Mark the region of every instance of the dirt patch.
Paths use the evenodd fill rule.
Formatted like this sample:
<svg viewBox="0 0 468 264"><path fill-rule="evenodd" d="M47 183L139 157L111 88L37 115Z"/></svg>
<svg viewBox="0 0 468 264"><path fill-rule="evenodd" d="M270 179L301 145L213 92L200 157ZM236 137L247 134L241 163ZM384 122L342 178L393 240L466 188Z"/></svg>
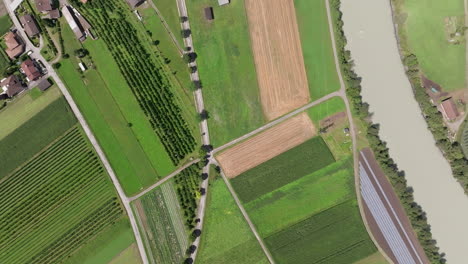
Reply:
<svg viewBox="0 0 468 264"><path fill-rule="evenodd" d="M264 113L268 120L272 120L289 112L307 103L310 99L310 97L300 41L293 0L246 0L246 7L252 46L260 90L260 95Z"/></svg>
<svg viewBox="0 0 468 264"><path fill-rule="evenodd" d="M146 232L146 230L150 230L148 227L147 218L143 208L143 206L140 200L136 200L134 203L135 208L137 211L137 216L140 220L144 230L143 231L148 235L150 240L152 240L152 236L151 232Z"/></svg>
<svg viewBox="0 0 468 264"><path fill-rule="evenodd" d="M249 139L220 154L217 158L224 172L228 178L233 178L246 171L302 143L316 135L315 128L307 114L303 113L299 115L281 123L269 129L264 132Z"/></svg>

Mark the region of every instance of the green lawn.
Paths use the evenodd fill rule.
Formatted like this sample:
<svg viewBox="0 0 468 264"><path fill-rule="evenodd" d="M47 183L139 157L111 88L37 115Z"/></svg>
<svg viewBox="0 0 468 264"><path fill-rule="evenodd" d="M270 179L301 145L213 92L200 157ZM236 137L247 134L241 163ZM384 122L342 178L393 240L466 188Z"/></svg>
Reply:
<svg viewBox="0 0 468 264"><path fill-rule="evenodd" d="M60 90L55 86L50 88L40 96L31 96L35 94L35 89L22 94L18 96L4 109L0 113L0 121L2 124L2 129L0 129L0 140L1 140L41 111L61 96ZM35 99L32 97L37 97Z"/></svg>
<svg viewBox="0 0 468 264"><path fill-rule="evenodd" d="M352 158L347 159L334 163L318 171L314 172L260 197L257 199L246 204L245 207L248 212L251 219L256 225L258 231L262 237L268 236L275 232L286 228L309 217L314 214L354 197L354 181L352 163Z"/></svg>
<svg viewBox="0 0 468 264"><path fill-rule="evenodd" d="M335 91L339 90L340 86L338 76L336 70L326 10L324 0L294 0L300 35L304 59L311 97L312 101Z"/></svg>
<svg viewBox="0 0 468 264"><path fill-rule="evenodd" d="M246 15L244 9L244 1L233 1L228 5L220 7L211 0L192 0L187 2L195 48L198 55L198 62L200 77L203 84L203 90L206 107L210 114L209 122L212 144L218 146L257 128L265 122L261 106L255 68L251 49ZM207 22L204 16L203 9L208 6L213 6L215 18L212 22Z"/></svg>
<svg viewBox="0 0 468 264"><path fill-rule="evenodd" d="M67 259L64 263L67 264L106 264L113 260L128 248L136 242L128 219L121 219L114 225L105 230L88 243L79 249L72 257ZM138 258L128 258L129 261L133 260L133 263L139 263L139 254L137 249ZM131 262L125 262L130 264Z"/></svg>
<svg viewBox="0 0 468 264"><path fill-rule="evenodd" d="M241 200L245 203L247 203L263 195L283 186L317 170L327 166L335 161L332 154L321 137L314 137L304 143L281 154L263 163L256 167L245 172L231 180L232 184Z"/></svg>
<svg viewBox="0 0 468 264"><path fill-rule="evenodd" d="M193 104L191 85L192 85L187 64L182 58L180 53L168 34L153 8L140 9L140 13L143 17L143 24L146 29L152 33L151 40L158 42L158 45L153 45L153 50L169 60L167 66L168 66L182 88L182 92L191 99L191 104Z"/></svg>
<svg viewBox="0 0 468 264"><path fill-rule="evenodd" d="M9 15L3 15L5 16L0 16L0 36L2 36L6 33L7 33L10 28L12 25L12 23L10 19Z"/></svg>
<svg viewBox="0 0 468 264"><path fill-rule="evenodd" d="M318 105L308 109L307 112L309 116L315 125L318 126L321 120L334 114L345 111L346 109L344 102L340 97L334 97Z"/></svg>
<svg viewBox="0 0 468 264"><path fill-rule="evenodd" d="M152 0L162 15L167 24L181 46L183 49L184 45L181 34L181 27L179 15L176 1L170 0ZM151 9L153 8L148 8Z"/></svg>
<svg viewBox="0 0 468 264"><path fill-rule="evenodd" d="M272 235L266 238L265 241L277 263L292 264L308 264L321 263L348 264L362 259L372 254L377 250L370 239L362 222L357 203L355 199L351 199L346 202L337 205Z"/></svg>
<svg viewBox="0 0 468 264"><path fill-rule="evenodd" d="M117 257L112 260L109 264L141 264L142 262L138 248L136 242L129 247L120 253Z"/></svg>
<svg viewBox="0 0 468 264"><path fill-rule="evenodd" d="M10 60L9 58L3 49L2 41L0 41L0 74L3 74L4 70L6 70L10 65ZM0 78L4 79L1 76L0 77Z"/></svg>
<svg viewBox="0 0 468 264"><path fill-rule="evenodd" d="M85 45L92 57L97 69L88 69L83 76L76 67L78 61L73 57L61 61L61 66L58 71L78 105L101 145L127 194L131 195L136 193L144 187L154 183L161 176L166 175L173 171L174 167L159 139L152 129L146 117L143 113L117 67L113 59L107 51L107 47L103 44L102 40L88 40ZM67 48L71 52L81 47L74 37L69 27L64 27L62 31Z"/></svg>
<svg viewBox="0 0 468 264"><path fill-rule="evenodd" d="M423 71L429 78L442 86L444 90L450 91L465 88L466 70L465 39L459 45L449 44L445 28L445 19L449 17L457 17L461 25L464 26L464 0L449 0L445 1L431 0L424 0L404 1L400 0L396 3L401 5L406 14L401 14L405 19L406 30L404 31L409 45L409 50L416 55Z"/></svg>
<svg viewBox="0 0 468 264"><path fill-rule="evenodd" d="M76 124L76 119L63 97L61 97L52 102L46 107L36 114L2 139L0 141L0 158L2 165L0 168L0 179L7 175L13 170L28 160L66 131ZM2 123L4 122L0 119Z"/></svg>
<svg viewBox="0 0 468 264"><path fill-rule="evenodd" d="M208 264L225 264L229 263L242 264L252 264L269 263L258 243L228 190L223 180L219 177L211 183L205 219L204 229L197 259L197 263Z"/></svg>

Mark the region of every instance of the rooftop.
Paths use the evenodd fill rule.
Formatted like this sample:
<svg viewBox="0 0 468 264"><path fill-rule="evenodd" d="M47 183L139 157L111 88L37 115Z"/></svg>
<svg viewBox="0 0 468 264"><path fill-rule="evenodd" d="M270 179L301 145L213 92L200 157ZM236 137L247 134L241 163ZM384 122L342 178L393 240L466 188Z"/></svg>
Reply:
<svg viewBox="0 0 468 264"><path fill-rule="evenodd" d="M24 29L26 33L29 37L32 37L40 33L40 31L34 19L30 14L26 14L19 19L24 28Z"/></svg>
<svg viewBox="0 0 468 264"><path fill-rule="evenodd" d="M441 105L443 112L444 116L449 120L453 120L457 118L459 115L459 113L454 102L452 98L449 98L442 101Z"/></svg>
<svg viewBox="0 0 468 264"><path fill-rule="evenodd" d="M6 93L8 97L12 97L17 94L23 90L23 86L20 81L16 75L12 75L4 79L0 82L0 85Z"/></svg>
<svg viewBox="0 0 468 264"><path fill-rule="evenodd" d="M218 0L218 3L220 6L225 5L230 3L230 0Z"/></svg>
<svg viewBox="0 0 468 264"><path fill-rule="evenodd" d="M5 43L7 47L5 51L10 58L10 59L14 59L20 55L24 52L24 45L17 34L12 32L10 32L5 35Z"/></svg>
<svg viewBox="0 0 468 264"><path fill-rule="evenodd" d="M126 0L128 4L129 4L132 9L133 7L133 9L137 7L145 1L143 0Z"/></svg>
<svg viewBox="0 0 468 264"><path fill-rule="evenodd" d="M34 64L34 63L31 59L27 59L21 64L21 68L26 76L27 76L28 80L31 81L35 80L41 76L41 74L37 68Z"/></svg>
<svg viewBox="0 0 468 264"><path fill-rule="evenodd" d="M50 83L48 79L44 78L38 85L37 87L42 91L44 91L48 89L52 84Z"/></svg>
<svg viewBox="0 0 468 264"><path fill-rule="evenodd" d="M36 4L36 6L39 12L45 12L49 11L53 9L52 6L51 0L35 0Z"/></svg>

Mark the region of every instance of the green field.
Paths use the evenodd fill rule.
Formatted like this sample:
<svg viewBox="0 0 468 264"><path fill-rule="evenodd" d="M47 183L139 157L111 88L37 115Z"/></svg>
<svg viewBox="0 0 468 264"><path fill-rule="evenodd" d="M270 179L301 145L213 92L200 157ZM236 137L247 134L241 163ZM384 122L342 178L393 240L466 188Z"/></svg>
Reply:
<svg viewBox="0 0 468 264"><path fill-rule="evenodd" d="M308 109L307 112L309 116L313 122L316 126L319 126L321 120L334 114L341 112L346 111L346 108L343 100L339 97L334 97L318 105Z"/></svg>
<svg viewBox="0 0 468 264"><path fill-rule="evenodd" d="M252 169L245 172L231 180L232 184L241 200L245 203L247 203L261 196L285 185L326 166L334 162L334 157L321 137L314 137L306 142L271 159Z"/></svg>
<svg viewBox="0 0 468 264"><path fill-rule="evenodd" d="M398 14L405 25L403 37L406 38L409 50L417 56L421 67L424 73L430 79L441 85L444 90L450 91L465 88L466 78L466 60L465 51L466 42L464 36L459 44L455 44L449 43L449 34L447 30L446 21L447 18L458 19L459 31L464 32L464 0L450 0L446 1L430 0L421 0L407 1L399 0L395 3L401 7L403 14Z"/></svg>
<svg viewBox="0 0 468 264"><path fill-rule="evenodd" d="M146 30L150 31L152 40L158 42L158 45L153 45L153 50L159 54L164 58L167 59L167 65L182 88L183 93L190 99L187 103L193 104L192 91L191 89L192 83L190 79L189 70L186 62L183 60L179 51L173 42L156 13L152 8L140 9L140 13L143 17L143 24Z"/></svg>
<svg viewBox="0 0 468 264"><path fill-rule="evenodd" d="M197 259L197 263L208 264L223 264L227 263L246 264L258 264L269 263L267 259L233 199L224 182L221 178L218 178L211 183L205 218L204 229Z"/></svg>
<svg viewBox="0 0 468 264"><path fill-rule="evenodd" d="M259 90L256 76L256 72L249 40L249 34L246 15L244 9L244 1L233 1L228 5L220 7L211 0L192 0L187 2L195 48L198 55L197 61L201 80L203 84L203 89L206 108L211 113L209 121L212 144L218 146L257 128L265 122L259 97ZM212 6L216 19L210 23L205 20L203 10L206 6Z"/></svg>
<svg viewBox="0 0 468 264"><path fill-rule="evenodd" d="M331 39L328 22L327 14L324 0L294 0L300 35L305 66L308 80L311 99L315 100L340 89L340 85L335 65Z"/></svg>
<svg viewBox="0 0 468 264"><path fill-rule="evenodd" d="M364 227L359 211L356 200L352 199L337 205L274 234L266 238L265 241L274 257L278 263L308 264L319 263L348 264L362 259L374 253L376 249L373 243L370 239Z"/></svg>
<svg viewBox="0 0 468 264"><path fill-rule="evenodd" d="M268 236L291 225L303 220L318 212L354 197L354 183L352 163L352 159L348 157L347 159L331 164L322 169L312 173L260 197L246 204L245 207L248 212L251 219L256 224L257 230L263 238Z"/></svg>
<svg viewBox="0 0 468 264"><path fill-rule="evenodd" d="M138 248L136 244L133 244L133 245L129 247L123 251L115 258L110 262L107 263L109 264L141 264L142 262L140 257L139 254Z"/></svg>
<svg viewBox="0 0 468 264"><path fill-rule="evenodd" d="M113 167L123 187L128 194L135 194L143 188L155 182L160 176L164 176L174 170L174 166L147 119L140 109L137 102L119 71L102 40L88 40L84 46L90 53L97 69L89 69L82 76L75 66L78 62L74 57L61 61L62 65L58 71L77 103L79 107L96 136ZM81 47L68 27L64 27L62 32L68 51L71 52Z"/></svg>
<svg viewBox="0 0 468 264"><path fill-rule="evenodd" d="M179 207L177 195L174 189L173 182L170 181L155 189L132 204L133 209L137 216L141 232L146 249L148 257L151 263L182 263L185 258L185 252L189 246L188 234L184 224L184 217Z"/></svg>
<svg viewBox="0 0 468 264"><path fill-rule="evenodd" d="M0 16L0 37L4 35L4 34L8 32L8 31L12 25L12 23L10 19L9 15L2 15L4 16Z"/></svg>
<svg viewBox="0 0 468 264"><path fill-rule="evenodd" d="M3 125L0 131L0 140L1 140L41 111L54 101L58 99L61 95L60 90L55 86L50 88L40 96L34 99L32 95L33 90L26 93L23 93L10 103L9 103L7 107L0 112L0 119Z"/></svg>
<svg viewBox="0 0 468 264"><path fill-rule="evenodd" d="M1 181L0 186L0 231L3 238L0 242L0 263L52 263L61 262L70 256L83 245L89 242L99 233L112 225L124 216L122 209L113 187L99 160L79 127L74 127L53 143ZM51 129L48 125L36 123L34 128L36 133L39 128L44 127ZM65 115L62 108L61 114ZM6 151L11 154L12 150Z"/></svg>
<svg viewBox="0 0 468 264"><path fill-rule="evenodd" d="M152 0L165 20L176 39L183 48L185 46L184 45L181 34L181 27L179 15L176 1L168 0Z"/></svg>
<svg viewBox="0 0 468 264"><path fill-rule="evenodd" d="M103 264L108 263L114 259L127 249L136 243L133 232L128 219L121 219L114 225L108 228L99 234L91 241L82 247L63 263L67 264ZM137 255L129 258L127 263L139 263L139 254L137 249Z"/></svg>
<svg viewBox="0 0 468 264"><path fill-rule="evenodd" d="M0 140L0 159L2 162L2 166L0 166L0 179L12 172L16 168L34 156L35 154L55 140L59 136L76 124L76 119L63 97L55 100L16 129ZM3 124L3 120L0 120Z"/></svg>
<svg viewBox="0 0 468 264"><path fill-rule="evenodd" d="M0 46L0 75L3 75L4 71L5 70L9 67L10 63L10 60L6 53L5 53L3 49L3 45L1 45ZM1 79L3 79L3 76L0 76ZM2 44L2 42L0 42L0 44Z"/></svg>

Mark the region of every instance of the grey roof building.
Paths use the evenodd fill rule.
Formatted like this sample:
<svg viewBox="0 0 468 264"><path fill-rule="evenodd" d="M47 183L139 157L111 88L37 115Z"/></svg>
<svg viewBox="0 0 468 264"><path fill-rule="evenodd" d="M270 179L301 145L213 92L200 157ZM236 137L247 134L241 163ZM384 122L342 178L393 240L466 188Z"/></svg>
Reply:
<svg viewBox="0 0 468 264"><path fill-rule="evenodd" d="M143 3L145 1L143 0L126 0L128 4L129 4L132 9L136 8L137 7Z"/></svg>
<svg viewBox="0 0 468 264"><path fill-rule="evenodd" d="M218 3L220 6L225 5L230 3L230 0L218 0Z"/></svg>

